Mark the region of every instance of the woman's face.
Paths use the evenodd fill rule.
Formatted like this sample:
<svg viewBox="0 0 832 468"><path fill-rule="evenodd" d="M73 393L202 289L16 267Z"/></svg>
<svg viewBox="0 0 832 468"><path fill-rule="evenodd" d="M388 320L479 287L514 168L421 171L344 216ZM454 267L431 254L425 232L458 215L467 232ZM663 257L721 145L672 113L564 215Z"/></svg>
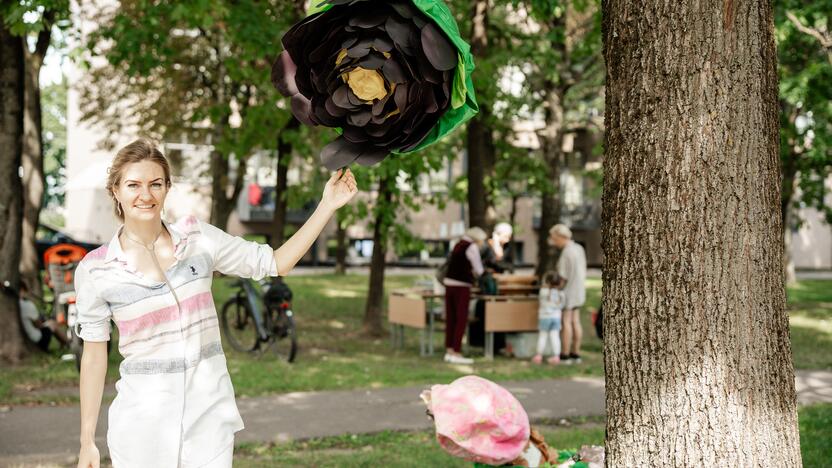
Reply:
<svg viewBox="0 0 832 468"><path fill-rule="evenodd" d="M163 169L160 165L150 161L143 161L136 163L132 163L125 166L119 183L115 190L115 196L120 203L123 211L125 220L147 221L162 217L161 213L168 190Z"/></svg>

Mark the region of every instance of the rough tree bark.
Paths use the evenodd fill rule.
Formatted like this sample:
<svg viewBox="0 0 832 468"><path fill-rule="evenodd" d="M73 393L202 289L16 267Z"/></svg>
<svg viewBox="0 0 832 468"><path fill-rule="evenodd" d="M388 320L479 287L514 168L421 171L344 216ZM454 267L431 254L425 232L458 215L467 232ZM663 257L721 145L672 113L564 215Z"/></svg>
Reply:
<svg viewBox="0 0 832 468"><path fill-rule="evenodd" d="M33 296L42 297L42 288L36 244L36 235L45 187L45 179L43 165L41 92L40 91L39 74L47 51L51 41L51 27L54 17L54 12L49 10L44 13L44 28L39 32L34 51L30 51L27 44L23 42L25 68L24 115L24 131L22 159L24 198L20 269L21 279Z"/></svg>
<svg viewBox="0 0 832 468"><path fill-rule="evenodd" d="M4 24L0 23L0 74L0 360L17 363L26 353L20 321L17 293L20 281L19 270L23 200L22 195L22 185L19 173L21 160L23 128L24 90L24 69L23 42L20 36L13 36Z"/></svg>
<svg viewBox="0 0 832 468"><path fill-rule="evenodd" d="M469 218L469 226L477 226L487 230L491 229L495 222L495 214L486 180L493 176L496 159L492 130L488 122L490 115L490 103L480 102L479 113L467 125L467 179L468 183L467 198ZM471 52L477 58L485 57L488 53L488 8L489 0L476 0L473 6L473 10L471 38Z"/></svg>
<svg viewBox="0 0 832 468"><path fill-rule="evenodd" d="M771 3L762 0L713 2L640 0L609 0L603 4L604 52L607 66L606 115L602 240L605 256L603 287L607 423L606 434L607 466L801 466L796 416L796 403L782 267L782 240L779 183L777 78Z"/></svg>
<svg viewBox="0 0 832 468"><path fill-rule="evenodd" d="M367 334L373 336L381 336L385 332L382 325L385 260L386 256L389 224L385 216L385 209L378 209L375 219L373 234L373 249L371 257L369 285L364 320L364 326ZM392 200L392 192L388 186L389 182L386 177L382 176L379 182L377 201L381 206L389 206Z"/></svg>

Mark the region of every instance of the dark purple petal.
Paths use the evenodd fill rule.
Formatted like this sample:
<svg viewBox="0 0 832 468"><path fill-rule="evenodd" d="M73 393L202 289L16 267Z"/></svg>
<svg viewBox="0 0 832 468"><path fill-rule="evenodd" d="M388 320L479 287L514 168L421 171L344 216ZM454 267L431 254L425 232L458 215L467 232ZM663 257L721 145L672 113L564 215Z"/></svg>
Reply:
<svg viewBox="0 0 832 468"><path fill-rule="evenodd" d="M457 52L450 42L438 28L432 23L428 23L421 31L421 43L422 49L433 67L442 71L454 69L457 64Z"/></svg>
<svg viewBox="0 0 832 468"><path fill-rule="evenodd" d="M288 51L283 51L275 61L272 67L271 79L273 84L282 95L287 97L292 96L298 93L298 89L295 80L295 76L297 68Z"/></svg>
<svg viewBox="0 0 832 468"><path fill-rule="evenodd" d="M375 151L371 150L360 155L354 160L359 164L365 166L369 166L377 164L385 159L389 152L388 150L382 149L376 149Z"/></svg>
<svg viewBox="0 0 832 468"><path fill-rule="evenodd" d="M290 104L291 106L292 114L302 123L309 126L316 126L317 122L312 113L311 103L309 99L305 98L302 94L299 93L292 96Z"/></svg>
<svg viewBox="0 0 832 468"><path fill-rule="evenodd" d="M394 100L397 107L400 111L404 110L407 104L408 100L408 83L407 83L397 86L394 92Z"/></svg>
<svg viewBox="0 0 832 468"><path fill-rule="evenodd" d="M325 101L324 106L329 114L337 118L344 117L348 112L348 110L338 106L333 102L333 97L329 95Z"/></svg>
<svg viewBox="0 0 832 468"><path fill-rule="evenodd" d="M343 127L343 137L347 140L353 143L360 143L367 142L369 139L366 133L363 128L354 127L348 124Z"/></svg>
<svg viewBox="0 0 832 468"><path fill-rule="evenodd" d="M370 51L370 47L372 44L372 39L362 39L355 44L349 48L347 48L347 56L354 58L358 58L366 56Z"/></svg>
<svg viewBox="0 0 832 468"><path fill-rule="evenodd" d="M388 2L389 6L393 8L398 15L405 19L411 19L413 16L418 14L414 6L408 1L392 0Z"/></svg>
<svg viewBox="0 0 832 468"><path fill-rule="evenodd" d="M349 18L348 23L349 25L365 29L369 29L384 23L387 17L387 12L380 9L373 9L371 10L365 10Z"/></svg>
<svg viewBox="0 0 832 468"><path fill-rule="evenodd" d="M413 49L415 45L414 40L414 35L411 31L412 25L401 21L394 16L389 16L385 24L385 30L390 37L397 46L410 55L412 55Z"/></svg>
<svg viewBox="0 0 832 468"><path fill-rule="evenodd" d="M361 59L358 63L359 67L369 70L376 70L380 69L384 65L387 60L382 54L375 52L371 52L366 56Z"/></svg>
<svg viewBox="0 0 832 468"><path fill-rule="evenodd" d="M382 74L386 78L388 82L395 83L399 84L407 81L404 70L398 62L392 58L386 60L383 65L381 69Z"/></svg>
<svg viewBox="0 0 832 468"><path fill-rule="evenodd" d="M362 110L356 111L349 114L347 118L348 123L357 127L362 127L366 125L370 121L372 117L372 113L367 108Z"/></svg>
<svg viewBox="0 0 832 468"><path fill-rule="evenodd" d="M361 146L349 142L341 136L324 147L320 154L321 161L327 169L334 171L347 166L353 162L361 153Z"/></svg>
<svg viewBox="0 0 832 468"><path fill-rule="evenodd" d="M375 37L372 42L373 46L377 51L382 52L390 52L393 48L393 42L389 38L383 37Z"/></svg>
<svg viewBox="0 0 832 468"><path fill-rule="evenodd" d="M353 93L351 89L349 89L348 94L348 100L352 105L356 106L360 106L366 103L365 102L359 98Z"/></svg>

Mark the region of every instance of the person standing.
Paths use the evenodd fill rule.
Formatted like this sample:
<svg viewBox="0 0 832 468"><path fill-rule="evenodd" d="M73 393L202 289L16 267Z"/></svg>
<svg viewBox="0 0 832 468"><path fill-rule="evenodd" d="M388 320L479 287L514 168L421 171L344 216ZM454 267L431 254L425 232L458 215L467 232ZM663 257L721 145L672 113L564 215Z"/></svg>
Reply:
<svg viewBox="0 0 832 468"><path fill-rule="evenodd" d="M443 281L445 288L446 324L445 329L445 339L446 353L443 359L447 362L457 364L470 364L474 361L461 355L461 343L467 327L471 289L476 280L484 271L480 255L480 249L486 241L486 234L481 228L473 227L468 229L450 253L447 272Z"/></svg>
<svg viewBox="0 0 832 468"><path fill-rule="evenodd" d="M78 468L99 467L100 455L94 440L107 368L107 345L112 320L119 329L119 352L124 358L119 367L116 397L110 406L107 442L114 467L192 467L231 468L235 433L243 428L222 346L211 286L214 271L242 277L282 276L288 273L305 253L337 209L351 200L358 191L350 170L336 172L327 183L319 205L304 225L278 249L235 237L190 215L172 224L163 220L163 208L171 186L170 165L153 142L141 138L121 149L114 158L105 187L112 199L116 217L123 222L109 242L86 255L77 268L75 278L79 336L85 341L80 372L81 429Z"/></svg>
<svg viewBox="0 0 832 468"><path fill-rule="evenodd" d="M579 313L586 300L586 259L584 247L572 240L572 232L568 227L562 224L557 224L550 229L548 243L561 250L560 256L557 264L557 272L562 277L567 278L567 283L564 289L566 300L563 312L563 320L561 333L562 347L561 362L568 364L581 363L580 350L582 335L582 330Z"/></svg>

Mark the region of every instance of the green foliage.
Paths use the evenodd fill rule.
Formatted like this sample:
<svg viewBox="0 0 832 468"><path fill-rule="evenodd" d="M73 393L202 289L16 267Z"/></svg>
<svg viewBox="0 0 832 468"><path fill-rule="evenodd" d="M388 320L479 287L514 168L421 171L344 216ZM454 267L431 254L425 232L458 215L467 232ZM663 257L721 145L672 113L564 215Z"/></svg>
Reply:
<svg viewBox="0 0 832 468"><path fill-rule="evenodd" d="M83 109L85 118L105 125L117 133L133 116L141 132L159 138L187 138L191 141L212 143L223 155L236 154L244 160L256 149L275 150L279 133L289 120L288 103L280 98L270 82L270 63L281 49L280 39L292 16L291 4L287 2L192 0L177 2L149 2L131 0L121 2L120 8L110 12L102 12L96 20L102 26L89 36L83 48L91 55L102 55L111 66L97 67L87 59L91 77L84 88L84 96L90 104ZM239 127L231 129L232 117L238 117Z"/></svg>
<svg viewBox="0 0 832 468"><path fill-rule="evenodd" d="M17 0L0 3L0 17L13 34L20 35L37 34L45 28L50 28L55 25L62 29L69 27L69 0ZM46 17L45 12L50 12L50 18Z"/></svg>
<svg viewBox="0 0 832 468"><path fill-rule="evenodd" d="M61 82L46 86L41 91L43 155L44 174L46 181L45 206L58 206L63 205L66 179L65 172L67 136L67 83L65 77Z"/></svg>
<svg viewBox="0 0 832 468"><path fill-rule="evenodd" d="M783 169L783 196L791 208L812 207L824 213L827 222L832 222L832 208L825 203L826 190L824 185L832 170L832 73L832 42L824 44L820 39L825 36L826 41L832 41L832 1L805 2L798 0L786 0L775 3L775 17L780 81L781 127L781 165ZM794 227L801 222L793 216L789 227Z"/></svg>

